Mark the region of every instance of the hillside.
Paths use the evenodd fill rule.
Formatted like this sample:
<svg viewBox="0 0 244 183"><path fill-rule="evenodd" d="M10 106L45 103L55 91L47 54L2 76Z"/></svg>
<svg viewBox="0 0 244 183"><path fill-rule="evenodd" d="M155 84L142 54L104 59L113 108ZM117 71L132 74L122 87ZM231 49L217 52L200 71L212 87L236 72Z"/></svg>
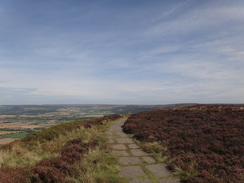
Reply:
<svg viewBox="0 0 244 183"><path fill-rule="evenodd" d="M91 119L101 117L105 115L116 114L128 114L151 110L160 109L173 108L179 106L185 106L190 104L182 104L160 105L77 105L68 104L64 105L4 105L0 106L0 146L15 140L15 139L22 138L27 135L31 132L41 130L51 126L66 122L77 121L75 120Z"/></svg>
<svg viewBox="0 0 244 183"><path fill-rule="evenodd" d="M97 182L121 182L116 179L119 174L115 163L115 157L109 153L109 150L105 144L106 139L103 131L109 126L110 122L122 117L119 115L115 114L111 115L89 120L76 121L71 123L65 123L37 132L31 134L22 139L3 146L0 149L0 183L58 183Z"/></svg>
<svg viewBox="0 0 244 183"><path fill-rule="evenodd" d="M63 111L63 112L82 113L90 113L90 114L95 112L98 113L107 113L112 114L110 113L125 114L134 113L151 110L160 109L165 109L191 105L193 104L178 104L156 105L107 105L81 104L64 104L62 105L0 105L0 115L37 115L49 113L53 113Z"/></svg>
<svg viewBox="0 0 244 183"><path fill-rule="evenodd" d="M244 145L244 138L243 134L244 128L244 107L241 105L200 105L184 106L176 108L170 109L151 110L137 113L130 116L123 127L124 131L133 135L144 149L156 157L157 161L164 161L169 167L175 171L175 176L187 183L203 183L207 182L216 183L242 183L244 179L244 163L243 159ZM22 139L0 147L0 183L73 183L82 182L91 183L95 182L108 183L125 183L119 176L120 172L116 158L106 144L106 136L104 132L111 125L111 121L116 120L122 116L115 114L94 119L86 120L80 120L72 122L59 124L41 131L30 134ZM145 109L152 109L152 106L138 106L138 108ZM131 106L124 106L123 109L132 110ZM117 110L122 110L120 106Z"/></svg>
<svg viewBox="0 0 244 183"><path fill-rule="evenodd" d="M162 156L167 157L166 161L172 169L176 170L177 174L188 183L203 183L207 182L218 183L239 183L244 182L244 160L243 156L244 148L244 109L242 106L220 105L197 105L173 109L149 111L135 114L128 118L124 126L124 131L128 133L134 134L134 137L142 142L156 143Z"/></svg>

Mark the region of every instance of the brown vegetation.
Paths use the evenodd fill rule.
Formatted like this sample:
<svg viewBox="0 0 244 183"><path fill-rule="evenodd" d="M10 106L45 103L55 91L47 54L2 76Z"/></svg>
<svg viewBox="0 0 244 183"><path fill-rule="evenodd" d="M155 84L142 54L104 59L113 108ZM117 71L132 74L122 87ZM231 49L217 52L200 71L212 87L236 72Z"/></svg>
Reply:
<svg viewBox="0 0 244 183"><path fill-rule="evenodd" d="M34 161L34 165L16 165L12 167L5 162L1 164L0 173L0 183L64 183L69 183L73 181L68 181L68 177L74 177L79 176L80 172L77 168L78 164L77 163L83 160L87 153L98 147L101 140L98 135L98 131L95 131L94 127L106 124L106 122L120 118L120 115L110 115L105 117L84 121L79 121L58 125L30 135L17 142L10 143L1 147L0 151L9 154L15 154L24 156L27 151L35 151L36 154L46 154L45 150L55 155L43 158L38 161ZM75 138L67 139L67 137L81 137L79 138ZM16 157L15 155L16 161L21 161ZM88 130L78 131L81 129L86 129ZM91 128L91 132L86 134ZM51 145L54 148L50 149ZM82 168L88 168L87 166ZM94 133L92 133L92 128Z"/></svg>
<svg viewBox="0 0 244 183"><path fill-rule="evenodd" d="M243 157L244 147L244 111L242 108L234 106L212 105L199 105L197 106L187 107L170 110L159 110L139 113L131 116L126 122L124 126L124 132L135 134L135 137L141 141L152 142L157 142L164 148L162 151L162 155L167 156L171 159L168 162L171 168L178 170L178 174L189 183L203 183L207 182L218 183L239 183L244 182L244 161Z"/></svg>

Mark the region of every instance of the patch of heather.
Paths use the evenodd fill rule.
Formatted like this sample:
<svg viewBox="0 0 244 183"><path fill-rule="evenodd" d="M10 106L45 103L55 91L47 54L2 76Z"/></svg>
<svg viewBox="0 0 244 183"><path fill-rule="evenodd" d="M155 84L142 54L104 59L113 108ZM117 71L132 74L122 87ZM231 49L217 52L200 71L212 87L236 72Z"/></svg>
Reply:
<svg viewBox="0 0 244 183"><path fill-rule="evenodd" d="M29 183L29 174L30 174L28 169L16 168L1 168L0 171L0 183Z"/></svg>
<svg viewBox="0 0 244 183"><path fill-rule="evenodd" d="M66 175L70 175L71 174L75 171L73 166L75 162L81 160L85 153L87 153L91 148L95 146L91 145L88 143L84 143L79 139L74 139L69 141L66 144L60 151L61 156L56 158L44 159L38 163L38 165L33 168L31 178L32 182L45 182L49 183L56 182L65 183L66 181L65 179Z"/></svg>
<svg viewBox="0 0 244 183"><path fill-rule="evenodd" d="M75 163L81 160L88 151L95 148L98 144L94 142L86 143L79 139L70 139L60 150L60 156L55 158L43 159L35 166L31 168L27 169L21 168L0 168L0 183L57 183L67 183L66 176L70 175L74 175L76 172L75 167ZM105 117L79 122L79 121L68 124L63 124L38 132L26 137L22 141L31 147L31 144L36 144L35 140L36 141L43 142L56 138L60 134L68 132L66 131L71 131L82 126L85 128L89 128L95 125L102 125L104 122L117 119L121 117L120 115L110 115ZM13 148L14 143L2 148L6 150Z"/></svg>
<svg viewBox="0 0 244 183"><path fill-rule="evenodd" d="M136 114L131 116L126 122L124 126L124 130L125 132L134 134L136 138L142 141L153 142L158 141L164 146L168 148L167 154L172 160L170 164L171 167L179 167L187 171L194 168L198 171L198 174L185 181L190 183L197 182L229 183L234 182L244 182L244 160L243 156L244 148L244 110L240 107L217 105L198 105L200 106L187 107L176 109L149 111Z"/></svg>

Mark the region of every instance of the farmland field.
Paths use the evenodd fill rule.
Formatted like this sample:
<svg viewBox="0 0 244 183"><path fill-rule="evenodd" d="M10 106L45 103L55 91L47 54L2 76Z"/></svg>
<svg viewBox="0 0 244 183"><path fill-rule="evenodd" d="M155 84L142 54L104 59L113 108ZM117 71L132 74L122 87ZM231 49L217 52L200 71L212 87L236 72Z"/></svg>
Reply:
<svg viewBox="0 0 244 183"><path fill-rule="evenodd" d="M8 134L4 135L4 138L13 138L14 139L18 138L22 138L29 134L28 132L21 132L23 133L18 133Z"/></svg>
<svg viewBox="0 0 244 183"><path fill-rule="evenodd" d="M138 106L116 105L12 105L0 106L0 139L9 138L22 138L27 134L36 131L40 130L62 123L68 122L85 119L90 119L100 117L107 115L118 113L119 114L125 114L132 113L149 110L158 109L170 108L178 106L186 105L188 104L171 104L173 105L150 106ZM9 141L0 141L0 145L4 143Z"/></svg>
<svg viewBox="0 0 244 183"><path fill-rule="evenodd" d="M3 138L5 139L0 139L0 145L9 143L15 141L17 139L9 138Z"/></svg>
<svg viewBox="0 0 244 183"><path fill-rule="evenodd" d="M3 135L11 133L10 131L0 131L0 135Z"/></svg>

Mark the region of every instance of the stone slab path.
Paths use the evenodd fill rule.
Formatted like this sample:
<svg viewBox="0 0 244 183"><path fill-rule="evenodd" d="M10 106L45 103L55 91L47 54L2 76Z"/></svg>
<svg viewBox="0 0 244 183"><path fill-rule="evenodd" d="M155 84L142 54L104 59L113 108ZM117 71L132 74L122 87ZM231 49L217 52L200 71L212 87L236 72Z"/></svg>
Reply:
<svg viewBox="0 0 244 183"><path fill-rule="evenodd" d="M119 156L119 163L121 166L121 176L128 178L128 183L180 183L180 180L172 178L172 172L167 169L165 164L161 163L158 163L138 146L135 142L122 131L122 126L127 119L120 119L112 125L106 133L108 137L108 141L114 153Z"/></svg>

